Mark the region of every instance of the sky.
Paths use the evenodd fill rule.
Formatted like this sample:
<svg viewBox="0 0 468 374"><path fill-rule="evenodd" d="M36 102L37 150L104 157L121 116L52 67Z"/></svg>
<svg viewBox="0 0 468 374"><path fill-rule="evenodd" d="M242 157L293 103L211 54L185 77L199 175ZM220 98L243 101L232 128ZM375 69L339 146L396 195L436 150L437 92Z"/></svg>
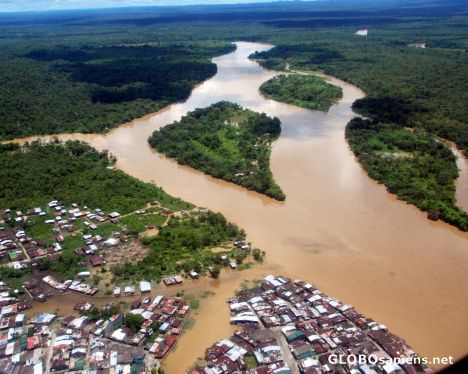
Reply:
<svg viewBox="0 0 468 374"><path fill-rule="evenodd" d="M111 7L145 6L172 5L214 4L243 3L250 3L269 2L273 0L0 0L0 12L23 11L36 11L53 10L76 9L106 8Z"/></svg>

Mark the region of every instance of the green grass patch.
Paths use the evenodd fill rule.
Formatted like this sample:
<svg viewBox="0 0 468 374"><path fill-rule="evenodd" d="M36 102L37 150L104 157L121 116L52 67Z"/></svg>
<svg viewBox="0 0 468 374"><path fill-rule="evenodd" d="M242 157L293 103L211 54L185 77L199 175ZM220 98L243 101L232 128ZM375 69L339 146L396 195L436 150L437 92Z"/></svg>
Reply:
<svg viewBox="0 0 468 374"><path fill-rule="evenodd" d="M245 355L245 362L248 369L255 369L257 366L257 360L256 362L255 356L251 355L247 355L246 357Z"/></svg>
<svg viewBox="0 0 468 374"><path fill-rule="evenodd" d="M119 226L126 226L131 233L136 234L143 232L147 230L147 225L151 224L157 227L161 225L166 221L167 217L157 214L151 213L153 214L147 214L143 215L133 214L119 219Z"/></svg>
<svg viewBox="0 0 468 374"><path fill-rule="evenodd" d="M84 241L82 236L78 234L78 235L74 237L70 235L69 235L65 237L65 241L61 244L63 250L67 251L68 250L73 250L77 248L84 247L85 245Z"/></svg>
<svg viewBox="0 0 468 374"><path fill-rule="evenodd" d="M47 215L42 217L38 216L30 217L27 224L25 228L27 234L34 238L35 240L40 241L48 245L52 244L55 240L55 235L53 231L54 225L44 223L45 220L51 219L52 215Z"/></svg>
<svg viewBox="0 0 468 374"><path fill-rule="evenodd" d="M113 232L119 231L119 226L116 224L109 222L105 222L101 224L96 224L97 228L96 230L88 229L87 228L87 232L90 234L99 235L105 238L108 237L112 236Z"/></svg>

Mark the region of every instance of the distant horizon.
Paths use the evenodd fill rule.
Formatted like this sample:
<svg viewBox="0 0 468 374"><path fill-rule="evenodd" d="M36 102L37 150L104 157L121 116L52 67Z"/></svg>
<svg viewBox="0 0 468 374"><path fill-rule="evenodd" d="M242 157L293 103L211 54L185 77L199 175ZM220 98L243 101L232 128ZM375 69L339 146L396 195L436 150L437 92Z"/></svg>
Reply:
<svg viewBox="0 0 468 374"><path fill-rule="evenodd" d="M318 0L180 0L176 1L166 0L102 0L97 2L94 0L0 0L0 13L33 12L59 11L72 10L92 10L116 8L159 6L180 6L203 5L246 4L280 2L309 2Z"/></svg>

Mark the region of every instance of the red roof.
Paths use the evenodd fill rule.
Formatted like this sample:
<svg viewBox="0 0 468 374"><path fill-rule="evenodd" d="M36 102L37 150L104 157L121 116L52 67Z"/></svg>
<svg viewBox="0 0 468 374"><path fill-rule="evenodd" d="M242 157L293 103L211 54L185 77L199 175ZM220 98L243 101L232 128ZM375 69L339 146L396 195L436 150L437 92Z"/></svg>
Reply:
<svg viewBox="0 0 468 374"><path fill-rule="evenodd" d="M169 348L173 346L176 341L176 336L172 335L171 335L167 337L166 342L165 342L167 347L169 347Z"/></svg>
<svg viewBox="0 0 468 374"><path fill-rule="evenodd" d="M91 264L93 267L102 265L103 263L104 265L104 261L102 257L103 256L97 255L93 255L89 257L89 260Z"/></svg>
<svg viewBox="0 0 468 374"><path fill-rule="evenodd" d="M171 306L169 306L165 308L164 307L163 312L165 314L172 315L177 309L178 308Z"/></svg>

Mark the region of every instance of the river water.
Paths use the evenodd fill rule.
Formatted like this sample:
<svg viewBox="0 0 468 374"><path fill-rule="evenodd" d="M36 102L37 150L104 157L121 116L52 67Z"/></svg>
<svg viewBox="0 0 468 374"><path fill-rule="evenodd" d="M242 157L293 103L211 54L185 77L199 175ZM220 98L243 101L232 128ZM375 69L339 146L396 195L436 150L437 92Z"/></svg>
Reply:
<svg viewBox="0 0 468 374"><path fill-rule="evenodd" d="M219 71L213 78L196 87L188 100L122 126L104 135L62 135L60 139L81 139L101 150L106 149L118 157L117 167L142 180L153 181L172 195L219 212L246 230L250 242L267 252L265 264L242 272L222 271L221 280L201 280L185 285L191 293L211 289L217 294L203 300L194 325L179 342L176 351L165 360L166 373L182 374L198 357L202 357L207 346L231 333L225 301L244 279L253 279L272 272L310 281L327 293L355 306L358 310L384 324L393 332L402 337L421 354L429 357L451 355L459 358L468 352L468 235L444 223L429 221L424 213L387 193L385 187L372 181L360 167L344 139L344 126L353 117L351 103L365 94L354 86L330 77L330 82L343 88L343 98L326 113L307 110L265 99L258 93L258 87L277 73L262 68L247 57L253 52L270 49L269 45L239 42L235 52L214 59ZM154 130L181 118L185 113L198 107L205 107L221 100L229 100L256 111L279 117L282 123L281 138L273 144L271 167L275 178L287 196L286 202L278 202L180 165L154 152L147 144L147 139ZM54 309L54 302L63 307L77 301L75 297L50 300L40 308ZM457 196L467 200L466 194Z"/></svg>

